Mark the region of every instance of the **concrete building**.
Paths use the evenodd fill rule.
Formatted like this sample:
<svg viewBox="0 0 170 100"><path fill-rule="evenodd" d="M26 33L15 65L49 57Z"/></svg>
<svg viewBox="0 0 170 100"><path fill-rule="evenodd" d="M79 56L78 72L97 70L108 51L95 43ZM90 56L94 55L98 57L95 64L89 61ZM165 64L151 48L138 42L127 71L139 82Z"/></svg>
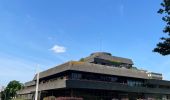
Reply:
<svg viewBox="0 0 170 100"><path fill-rule="evenodd" d="M39 100L49 100L49 98L57 100L170 100L170 81L162 80L162 74L157 73L149 72L145 70L140 70L135 67L133 67L133 63L131 59L124 58L112 56L110 53L102 52L98 52L92 54L88 57L81 59L81 61L71 61L47 70L40 73L39 76ZM28 99L33 100L35 92L36 82L36 76L29 82L25 83L25 87L21 90L17 92L19 98Z"/></svg>

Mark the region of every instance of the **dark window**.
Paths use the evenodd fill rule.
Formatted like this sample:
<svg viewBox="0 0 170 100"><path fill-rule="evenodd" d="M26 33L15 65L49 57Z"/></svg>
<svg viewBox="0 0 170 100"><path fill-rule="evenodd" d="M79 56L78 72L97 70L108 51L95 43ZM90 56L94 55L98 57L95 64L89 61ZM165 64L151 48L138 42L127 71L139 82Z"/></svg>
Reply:
<svg viewBox="0 0 170 100"><path fill-rule="evenodd" d="M140 81L132 80L127 80L127 84L130 86L142 86L144 84Z"/></svg>
<svg viewBox="0 0 170 100"><path fill-rule="evenodd" d="M72 73L71 75L71 79L81 79L82 78L82 74L76 73Z"/></svg>

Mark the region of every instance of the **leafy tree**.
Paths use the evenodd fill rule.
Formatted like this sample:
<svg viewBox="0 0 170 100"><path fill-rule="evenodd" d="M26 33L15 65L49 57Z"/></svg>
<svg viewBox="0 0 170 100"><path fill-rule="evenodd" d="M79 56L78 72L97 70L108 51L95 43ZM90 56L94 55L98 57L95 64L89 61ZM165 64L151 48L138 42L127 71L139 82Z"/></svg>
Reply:
<svg viewBox="0 0 170 100"><path fill-rule="evenodd" d="M4 91L5 97L6 100L8 100L14 97L16 97L17 91L21 89L23 86L23 84L18 81L14 80L12 81L10 81Z"/></svg>
<svg viewBox="0 0 170 100"><path fill-rule="evenodd" d="M1 90L0 95L1 100L5 100L5 93L6 92L2 91Z"/></svg>
<svg viewBox="0 0 170 100"><path fill-rule="evenodd" d="M82 58L78 61L84 62L84 58Z"/></svg>
<svg viewBox="0 0 170 100"><path fill-rule="evenodd" d="M157 52L163 55L169 55L170 53L170 0L163 0L163 2L161 4L162 8L160 9L159 9L158 13L161 14L165 15L162 17L162 19L166 24L165 29L164 27L163 32L167 34L167 36L166 37L162 37L161 40L162 41L157 44L157 47L152 51Z"/></svg>

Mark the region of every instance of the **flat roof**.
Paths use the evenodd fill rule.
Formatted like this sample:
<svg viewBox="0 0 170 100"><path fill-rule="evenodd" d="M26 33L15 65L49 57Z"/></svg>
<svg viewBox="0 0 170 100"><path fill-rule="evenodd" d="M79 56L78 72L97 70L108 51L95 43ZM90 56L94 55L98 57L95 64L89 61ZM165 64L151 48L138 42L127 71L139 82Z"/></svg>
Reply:
<svg viewBox="0 0 170 100"><path fill-rule="evenodd" d="M69 70L79 71L86 72L94 73L103 74L112 75L119 76L130 77L137 78L148 79L148 76L146 72L143 72L139 70L128 69L124 68L119 68L111 66L102 65L89 63L87 62L74 61L70 61L52 68L49 69L45 71L41 72L40 73L39 77L40 79L43 78L56 74L62 72ZM36 80L36 76L35 76L33 80Z"/></svg>

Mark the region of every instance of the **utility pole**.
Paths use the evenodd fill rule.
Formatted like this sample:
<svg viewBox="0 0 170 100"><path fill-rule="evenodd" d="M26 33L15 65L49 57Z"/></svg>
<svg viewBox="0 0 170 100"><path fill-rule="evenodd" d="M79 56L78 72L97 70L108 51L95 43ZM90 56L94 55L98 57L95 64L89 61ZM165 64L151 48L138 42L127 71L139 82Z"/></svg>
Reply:
<svg viewBox="0 0 170 100"><path fill-rule="evenodd" d="M36 83L36 87L35 96L35 100L38 100L38 94L39 82L39 77L38 64L37 67L37 73L36 77L37 75Z"/></svg>

